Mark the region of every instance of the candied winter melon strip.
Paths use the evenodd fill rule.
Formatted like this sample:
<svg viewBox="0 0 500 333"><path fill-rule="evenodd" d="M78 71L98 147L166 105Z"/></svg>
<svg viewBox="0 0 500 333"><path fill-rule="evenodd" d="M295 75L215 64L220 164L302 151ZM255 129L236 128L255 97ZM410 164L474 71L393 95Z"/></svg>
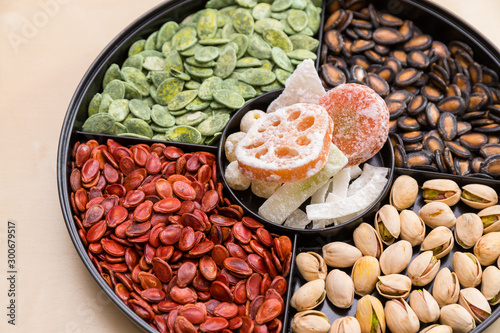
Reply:
<svg viewBox="0 0 500 333"><path fill-rule="evenodd" d="M347 158L335 145L331 144L327 161L323 168L319 172L313 176L303 180L291 183L287 183L277 189L275 193L269 197L259 209L259 215L268 220L278 224L282 224L288 216L298 208L306 200L347 164Z"/></svg>

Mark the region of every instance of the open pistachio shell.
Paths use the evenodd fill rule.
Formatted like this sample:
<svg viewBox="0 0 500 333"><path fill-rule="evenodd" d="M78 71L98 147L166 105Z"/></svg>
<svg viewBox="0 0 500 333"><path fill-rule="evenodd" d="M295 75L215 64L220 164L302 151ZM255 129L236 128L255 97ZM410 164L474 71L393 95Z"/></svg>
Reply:
<svg viewBox="0 0 500 333"><path fill-rule="evenodd" d="M448 227L439 226L432 230L425 238L421 245L421 251L432 251L434 256L439 259L450 253L454 245L454 239L452 231Z"/></svg>
<svg viewBox="0 0 500 333"><path fill-rule="evenodd" d="M483 228L484 228L483 232L486 233L497 231L500 231L500 205L495 205L486 208L482 210L477 214L480 218L483 224Z"/></svg>
<svg viewBox="0 0 500 333"><path fill-rule="evenodd" d="M456 303L458 301L460 286L458 279L455 272L451 272L449 268L445 267L438 272L435 278L433 287L432 294L434 298L440 307L443 307L444 305Z"/></svg>
<svg viewBox="0 0 500 333"><path fill-rule="evenodd" d="M453 269L456 274L461 286L465 288L470 287L476 287L481 282L482 274L482 269L480 264L477 258L473 254L460 252L456 251L453 255L452 261Z"/></svg>
<svg viewBox="0 0 500 333"><path fill-rule="evenodd" d="M394 299L389 301L385 305L385 314L387 323L387 327L393 332L408 333L417 333L420 327L420 323L417 316L413 310L404 299Z"/></svg>
<svg viewBox="0 0 500 333"><path fill-rule="evenodd" d="M412 245L407 241L401 240L387 247L385 251L381 254L380 259L380 266L382 271L385 275L392 274L396 274L401 272L407 267L411 260L413 253Z"/></svg>
<svg viewBox="0 0 500 333"><path fill-rule="evenodd" d="M458 304L450 304L444 306L441 308L440 323L451 327L454 333L466 333L470 331L476 327L475 320L464 307Z"/></svg>
<svg viewBox="0 0 500 333"><path fill-rule="evenodd" d="M416 213L411 210L406 209L401 211L400 216L401 229L400 234L400 239L410 242L412 246L416 246L421 244L425 237L426 228L424 222Z"/></svg>
<svg viewBox="0 0 500 333"><path fill-rule="evenodd" d="M453 329L450 326L446 325L435 324L427 327L420 331L419 333L453 333Z"/></svg>
<svg viewBox="0 0 500 333"><path fill-rule="evenodd" d="M380 266L378 261L375 257L369 256L365 256L356 261L353 267L351 277L353 281L355 293L358 295L363 296L371 293L374 289L380 275Z"/></svg>
<svg viewBox="0 0 500 333"><path fill-rule="evenodd" d="M461 199L464 203L473 208L481 209L495 205L498 201L498 197L496 191L492 188L486 185L480 184L469 184L462 187Z"/></svg>
<svg viewBox="0 0 500 333"><path fill-rule="evenodd" d="M483 266L488 266L494 263L500 255L500 232L491 232L482 236L477 242L474 247L474 254Z"/></svg>
<svg viewBox="0 0 500 333"><path fill-rule="evenodd" d="M439 226L444 226L448 228L452 228L455 224L456 218L453 212L449 206L442 202L430 202L423 206L419 211L419 215L425 223L425 224L431 228L435 228Z"/></svg>
<svg viewBox="0 0 500 333"><path fill-rule="evenodd" d="M457 218L454 232L455 238L458 244L465 249L472 248L483 233L483 224L480 218L477 214L473 213L465 213Z"/></svg>
<svg viewBox="0 0 500 333"><path fill-rule="evenodd" d="M409 299L409 303L411 307L415 312L420 321L427 323L434 322L439 318L440 314L440 308L437 302L431 294L425 289L418 289L411 291Z"/></svg>
<svg viewBox="0 0 500 333"><path fill-rule="evenodd" d="M297 267L303 278L307 281L312 281L318 279L326 279L327 271L326 264L322 256L317 253L313 252L301 252L296 257L296 263Z"/></svg>
<svg viewBox="0 0 500 333"><path fill-rule="evenodd" d="M455 205L460 199L461 191L457 183L451 180L445 179L433 179L425 182L422 186L422 194L426 203L433 202L442 202L450 206Z"/></svg>
<svg viewBox="0 0 500 333"><path fill-rule="evenodd" d="M314 308L323 302L326 296L325 285L325 280L321 279L319 279L308 282L302 286L295 292L290 301L291 306L295 308L298 311L310 310Z"/></svg>
<svg viewBox="0 0 500 333"><path fill-rule="evenodd" d="M328 299L337 307L342 308L348 308L352 305L354 297L354 286L353 281L349 275L343 271L337 269L333 269L328 275L326 279L326 291Z"/></svg>
<svg viewBox="0 0 500 333"><path fill-rule="evenodd" d="M418 255L410 264L407 271L408 277L412 280L412 284L416 286L422 286L426 285L432 281L436 275L439 269L441 262L433 255L432 251L425 251Z"/></svg>
<svg viewBox="0 0 500 333"><path fill-rule="evenodd" d="M323 246L322 251L323 256L324 260L328 266L339 268L343 268L352 267L357 260L363 256L360 250L354 246L343 242L332 242Z"/></svg>
<svg viewBox="0 0 500 333"><path fill-rule="evenodd" d="M327 333L330 329L330 323L327 316L320 311L312 310L298 312L294 317L291 326L292 332L297 333Z"/></svg>
<svg viewBox="0 0 500 333"><path fill-rule="evenodd" d="M350 316L346 316L346 317L339 318L335 320L332 324L330 331L330 333L361 333L361 330L360 325L358 321L355 317Z"/></svg>
<svg viewBox="0 0 500 333"><path fill-rule="evenodd" d="M375 216L374 227L380 238L383 243L387 245L391 244L399 237L400 233L400 219L399 214L397 210L394 206L390 205L384 205L377 212Z"/></svg>
<svg viewBox="0 0 500 333"><path fill-rule="evenodd" d="M492 306L500 303L500 269L494 266L489 266L484 269L482 278L481 291L484 296Z"/></svg>
<svg viewBox="0 0 500 333"><path fill-rule="evenodd" d="M386 321L384 311L382 304L379 299L375 297L370 295L366 295L361 298L357 303L356 312L356 318L359 323L361 328L361 332L378 333L385 333L386 329Z"/></svg>
<svg viewBox="0 0 500 333"><path fill-rule="evenodd" d="M390 275L379 276L376 288L380 295L386 298L390 299L401 298L405 298L409 295L412 285L411 281L406 275L398 274L388 274Z"/></svg>
<svg viewBox="0 0 500 333"><path fill-rule="evenodd" d="M401 175L395 180L391 189L390 198L390 204L399 210L407 209L413 205L417 197L419 189L417 181L413 178L409 176L405 175Z"/></svg>
<svg viewBox="0 0 500 333"><path fill-rule="evenodd" d="M460 291L459 304L463 306L472 316L475 319L476 323L480 323L486 319L491 313L491 309L490 305L482 293L478 289L474 288L465 288Z"/></svg>
<svg viewBox="0 0 500 333"><path fill-rule="evenodd" d="M353 231L353 239L356 247L360 250L363 255L372 257L379 258L383 250L383 246L380 238L378 234L372 226L367 223L362 223Z"/></svg>

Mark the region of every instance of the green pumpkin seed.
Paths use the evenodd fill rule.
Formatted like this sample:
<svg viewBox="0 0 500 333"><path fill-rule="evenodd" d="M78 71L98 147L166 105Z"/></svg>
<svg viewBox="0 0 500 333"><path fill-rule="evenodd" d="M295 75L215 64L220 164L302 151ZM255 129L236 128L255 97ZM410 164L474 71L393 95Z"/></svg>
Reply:
<svg viewBox="0 0 500 333"><path fill-rule="evenodd" d="M186 143L197 144L201 143L201 134L198 129L191 126L182 125L180 126L175 126L171 128L167 131L165 135L167 140L170 141Z"/></svg>
<svg viewBox="0 0 500 333"><path fill-rule="evenodd" d="M150 88L150 96L156 104L159 104L159 101L157 97L157 88L153 85L151 85Z"/></svg>
<svg viewBox="0 0 500 333"><path fill-rule="evenodd" d="M276 79L276 75L271 71L263 69L257 68L247 69L244 73L241 73L239 79L244 82L251 85L257 86L266 85L272 83Z"/></svg>
<svg viewBox="0 0 500 333"><path fill-rule="evenodd" d="M217 90L221 89L222 79L219 77L212 77L207 79L202 82L198 91L198 96L203 100L208 100L208 101L213 99L213 92Z"/></svg>
<svg viewBox="0 0 500 333"><path fill-rule="evenodd" d="M286 20L288 16L287 10L282 12L272 12L270 17L281 21L282 20Z"/></svg>
<svg viewBox="0 0 500 333"><path fill-rule="evenodd" d="M145 42L144 50L156 50L156 41L158 33L159 32L155 31L146 39L146 44Z"/></svg>
<svg viewBox="0 0 500 333"><path fill-rule="evenodd" d="M172 21L168 21L159 29L157 37L157 42L156 40L157 45L163 45L165 42L170 41L177 31L181 30L179 26L176 22Z"/></svg>
<svg viewBox="0 0 500 333"><path fill-rule="evenodd" d="M139 55L143 56L144 60L149 57L158 57L163 59L164 57L163 53L159 51L155 50L147 50L140 52Z"/></svg>
<svg viewBox="0 0 500 333"><path fill-rule="evenodd" d="M159 126L164 127L170 127L174 125L175 123L175 118L169 113L168 108L160 105L153 105L152 109L151 110L151 118L154 123Z"/></svg>
<svg viewBox="0 0 500 333"><path fill-rule="evenodd" d="M237 93L242 97L245 99L250 99L256 96L256 92L254 88L250 85L245 83L238 80L228 78L228 79L224 80L224 81L221 86L221 89L226 89L231 90Z"/></svg>
<svg viewBox="0 0 500 333"><path fill-rule="evenodd" d="M244 8L252 8L256 6L258 2L256 1L258 0L236 0L236 3L240 6Z"/></svg>
<svg viewBox="0 0 500 333"><path fill-rule="evenodd" d="M124 121L124 124L127 129L128 133L131 133L139 135L147 138L151 138L153 136L153 132L151 128L144 120L136 118L132 119L129 118Z"/></svg>
<svg viewBox="0 0 500 333"><path fill-rule="evenodd" d="M129 101L125 99L118 99L113 101L109 107L108 113L112 115L114 117L115 121L120 122L124 120L125 120L129 113Z"/></svg>
<svg viewBox="0 0 500 333"><path fill-rule="evenodd" d="M293 0L292 3L291 8L301 10L305 9L308 3L308 0Z"/></svg>
<svg viewBox="0 0 500 333"><path fill-rule="evenodd" d="M261 64L260 68L265 69L272 71L274 67L273 63L270 61L266 59L264 60L262 60L262 66Z"/></svg>
<svg viewBox="0 0 500 333"><path fill-rule="evenodd" d="M123 83L125 87L125 97L126 99L141 98L142 96L140 92L137 87L136 87L132 84L129 83L125 81Z"/></svg>
<svg viewBox="0 0 500 333"><path fill-rule="evenodd" d="M311 27L307 27L300 32L298 34L307 36L312 37L313 37L315 33L314 31L309 28Z"/></svg>
<svg viewBox="0 0 500 333"><path fill-rule="evenodd" d="M223 28L221 29L222 37L229 40L232 35L237 33L233 26L232 21L229 23L225 24Z"/></svg>
<svg viewBox="0 0 500 333"><path fill-rule="evenodd" d="M252 15L255 20L261 20L259 19L269 18L271 13L271 5L267 3L258 3L252 10Z"/></svg>
<svg viewBox="0 0 500 333"><path fill-rule="evenodd" d="M310 29L312 31L313 35L318 31L321 24L321 8L319 8L315 6L311 3L310 3L306 6L305 10L308 18L308 23L307 25Z"/></svg>
<svg viewBox="0 0 500 333"><path fill-rule="evenodd" d="M221 11L220 10L217 14L217 27L220 28L224 27L226 24L231 23L231 16L221 13Z"/></svg>
<svg viewBox="0 0 500 333"><path fill-rule="evenodd" d="M283 88L284 86L277 80L274 81L274 82L268 85L262 86L261 89L264 92L268 92Z"/></svg>
<svg viewBox="0 0 500 333"><path fill-rule="evenodd" d="M96 93L91 100L88 107L88 115L89 117L95 114L99 113L100 103L101 105L102 100L102 96L100 93Z"/></svg>
<svg viewBox="0 0 500 333"><path fill-rule="evenodd" d="M210 38L214 37L217 31L217 15L215 10L209 9L205 9L207 10L203 10L198 20L197 29L198 36L201 40Z"/></svg>
<svg viewBox="0 0 500 333"><path fill-rule="evenodd" d="M102 95L102 99L99 108L99 113L107 113L109 109L109 107L113 101L113 99L107 93L103 93Z"/></svg>
<svg viewBox="0 0 500 333"><path fill-rule="evenodd" d="M169 111L171 115L176 117L184 114L190 111L186 109L180 109L182 110L172 111L174 110L169 110Z"/></svg>
<svg viewBox="0 0 500 333"><path fill-rule="evenodd" d="M271 28L264 31L262 35L263 39L270 45L275 47L279 47L284 50L283 51L287 52L291 52L293 50L293 46L289 38L282 30L274 29Z"/></svg>
<svg viewBox="0 0 500 333"><path fill-rule="evenodd" d="M241 58L246 52L249 44L249 40L247 36L242 34L234 33L236 34L232 34L230 38L231 42L232 42L238 46L237 54L236 55L237 59Z"/></svg>
<svg viewBox="0 0 500 333"><path fill-rule="evenodd" d="M103 79L103 89L105 88L108 83L114 80L121 80L122 78L120 67L116 64L112 64L106 71L106 72Z"/></svg>
<svg viewBox="0 0 500 333"><path fill-rule="evenodd" d="M197 111L207 109L205 108L209 107L210 103L209 101L205 101L198 97L186 106L186 110L193 111Z"/></svg>
<svg viewBox="0 0 500 333"><path fill-rule="evenodd" d="M257 67L262 65L262 61L256 58L252 57L243 57L245 58L238 59L236 63L236 67L239 68Z"/></svg>
<svg viewBox="0 0 500 333"><path fill-rule="evenodd" d="M211 8L218 9L222 8L236 4L235 0L209 0L208 2L207 0L206 6L207 8Z"/></svg>
<svg viewBox="0 0 500 333"><path fill-rule="evenodd" d="M282 69L278 68L276 68L274 72L275 72L276 78L282 85L285 85L285 83L288 78L292 73Z"/></svg>
<svg viewBox="0 0 500 333"><path fill-rule="evenodd" d="M149 125L154 132L157 132L162 134L166 133L167 130L169 130L169 127L164 127L158 125L153 122L149 124ZM175 124L175 118L172 119L174 119L174 126ZM172 126L169 126L172 127L173 125Z"/></svg>
<svg viewBox="0 0 500 333"><path fill-rule="evenodd" d="M219 103L226 106L231 109L237 109L241 108L244 104L245 102L244 98L237 93L231 90L227 89L222 89L215 91L213 94L214 99Z"/></svg>
<svg viewBox="0 0 500 333"><path fill-rule="evenodd" d="M217 47L209 46L207 47L201 47L196 51L194 55L194 59L199 62L204 63L209 62L215 59L219 56L219 50Z"/></svg>
<svg viewBox="0 0 500 333"><path fill-rule="evenodd" d="M123 68L130 67L135 68L139 70L142 70L142 66L144 59L142 55L138 54L137 54L127 58L124 62L122 66L122 71L123 69Z"/></svg>
<svg viewBox="0 0 500 333"><path fill-rule="evenodd" d="M295 9L291 9L288 13L289 13L287 20L291 27L297 32L299 32L305 28L308 24L308 16L304 11Z"/></svg>
<svg viewBox="0 0 500 333"><path fill-rule="evenodd" d="M249 43L248 47L247 52L250 56L260 59L267 59L271 58L271 50L272 50L271 46L264 41L260 36L256 35L252 35L250 36L249 37Z"/></svg>
<svg viewBox="0 0 500 333"><path fill-rule="evenodd" d="M199 89L201 84L198 82L193 80L189 80L191 81L186 82L184 86L185 86L186 89L191 90L197 90Z"/></svg>
<svg viewBox="0 0 500 333"><path fill-rule="evenodd" d="M183 62L182 58L179 53L175 50L166 58L165 63L165 71L169 72L170 69L173 68L178 70L182 72L184 70L183 66Z"/></svg>
<svg viewBox="0 0 500 333"><path fill-rule="evenodd" d="M205 113L200 111L195 111L197 112L189 112L183 115L178 117L174 120L176 125L180 125L195 126L199 124L209 116Z"/></svg>
<svg viewBox="0 0 500 333"><path fill-rule="evenodd" d="M163 58L157 57L156 56L146 57L143 64L143 68L150 71L159 71L163 70L165 66L165 62Z"/></svg>
<svg viewBox="0 0 500 333"><path fill-rule="evenodd" d="M162 70L160 71L153 71L149 72L147 76L150 81L152 82L155 87L157 87L166 79L170 77L171 77L170 73Z"/></svg>
<svg viewBox="0 0 500 333"><path fill-rule="evenodd" d="M215 101L212 101L210 104L210 108L214 110L225 109L226 107L225 105Z"/></svg>
<svg viewBox="0 0 500 333"><path fill-rule="evenodd" d="M201 40L198 42L202 45L221 45L225 44L229 42L229 39L223 38L210 38L208 39Z"/></svg>
<svg viewBox="0 0 500 333"><path fill-rule="evenodd" d="M151 139L157 141L167 141L166 138L165 134L161 133L155 133Z"/></svg>
<svg viewBox="0 0 500 333"><path fill-rule="evenodd" d="M286 18L285 19L281 19L280 22L283 26L283 30L287 35L292 36L298 33L289 25L289 24Z"/></svg>
<svg viewBox="0 0 500 333"><path fill-rule="evenodd" d="M192 66L206 68L214 67L215 65L215 61L203 62L199 62L193 57L189 57L185 59L185 61L186 63Z"/></svg>
<svg viewBox="0 0 500 333"><path fill-rule="evenodd" d="M171 44L170 41L166 41L163 45L161 49L161 51L164 57L168 57L171 54L172 50Z"/></svg>
<svg viewBox="0 0 500 333"><path fill-rule="evenodd" d="M188 26L181 29L177 32L175 34L172 38L171 42L173 50L181 51L185 50L194 45L198 40L196 37L196 32L197 34L195 27Z"/></svg>
<svg viewBox="0 0 500 333"><path fill-rule="evenodd" d="M255 22L255 26L254 28L257 33L262 34L265 30L269 29L273 28L271 29L283 30L283 24L279 21L275 19L271 18L266 18L258 20Z"/></svg>
<svg viewBox="0 0 500 333"><path fill-rule="evenodd" d="M115 122L114 127L112 131L113 134L115 135L119 135L127 132L127 128L122 124L117 122Z"/></svg>
<svg viewBox="0 0 500 333"><path fill-rule="evenodd" d="M144 47L146 43L146 41L145 39L141 39L136 41L129 47L128 54L128 56L132 56L144 51Z"/></svg>
<svg viewBox="0 0 500 333"><path fill-rule="evenodd" d="M302 61L306 59L316 60L317 59L317 55L314 53L310 51L303 49L297 49L287 53L288 57L292 59L296 59Z"/></svg>
<svg viewBox="0 0 500 333"><path fill-rule="evenodd" d="M272 58L276 65L281 68L287 71L293 72L294 68L288 56L287 55L281 48L277 47L273 47L272 52Z"/></svg>
<svg viewBox="0 0 500 333"><path fill-rule="evenodd" d="M228 47L223 51L221 52L219 57L214 68L214 74L219 77L223 79L229 76L233 71L236 65L236 51L232 47Z"/></svg>
<svg viewBox="0 0 500 333"><path fill-rule="evenodd" d="M124 133L117 134L117 136L126 137L130 137L140 139L150 139L153 137L147 137L149 136L142 135L135 133L126 132Z"/></svg>
<svg viewBox="0 0 500 333"><path fill-rule="evenodd" d="M309 51L314 52L316 51L319 44L319 42L317 39L307 36L297 34L299 35L293 35L289 37L292 43L293 47L294 50L299 49L305 49Z"/></svg>
<svg viewBox="0 0 500 333"><path fill-rule="evenodd" d="M198 49L199 50L202 46L198 43L195 44L189 48L183 51L179 52L179 54L185 57L189 57L194 56L194 55Z"/></svg>
<svg viewBox="0 0 500 333"><path fill-rule="evenodd" d="M151 110L147 103L146 103L142 100L137 99L133 99L129 101L129 109L132 114L136 117L141 119L145 121L149 121L151 118Z"/></svg>
<svg viewBox="0 0 500 333"><path fill-rule="evenodd" d="M169 74L173 77L178 78L184 81L190 81L191 79L191 77L186 73L185 73L173 68L172 67L169 71Z"/></svg>
<svg viewBox="0 0 500 333"><path fill-rule="evenodd" d="M303 60L294 59L290 59L290 60L292 64L292 65L296 66L300 64L300 62L301 64Z"/></svg>
<svg viewBox="0 0 500 333"><path fill-rule="evenodd" d="M150 85L146 76L139 70L133 67L126 67L122 69L122 74L125 80L129 83L135 86L143 96L148 96L149 94L149 87Z"/></svg>
<svg viewBox="0 0 500 333"><path fill-rule="evenodd" d="M234 13L235 10L239 8L236 4L237 3L233 2L233 5L229 5L224 7L224 8L219 9L218 14L230 16L231 17Z"/></svg>
<svg viewBox="0 0 500 333"><path fill-rule="evenodd" d="M155 102L151 97L150 95L149 97L143 98L142 100L149 108L153 108L152 107L155 103Z"/></svg>
<svg viewBox="0 0 500 333"><path fill-rule="evenodd" d="M107 113L98 113L93 115L86 119L86 120L82 126L82 130L85 132L95 133L102 134L111 134L114 128L115 120L113 116Z"/></svg>
<svg viewBox="0 0 500 333"><path fill-rule="evenodd" d="M253 33L254 29L254 22L253 18L251 14L248 10L240 8L234 12L234 13L232 17L233 19L233 25L236 31L239 33L247 35L251 35Z"/></svg>
<svg viewBox="0 0 500 333"><path fill-rule="evenodd" d="M196 77L202 78L206 78L211 77L214 73L214 71L210 68L204 68L190 65L186 63L184 67L189 74Z"/></svg>
<svg viewBox="0 0 500 333"><path fill-rule="evenodd" d="M286 10L290 8L292 4L292 0L276 0L272 3L271 7L272 11L276 12L280 12Z"/></svg>
<svg viewBox="0 0 500 333"><path fill-rule="evenodd" d="M176 78L167 78L158 86L157 91L157 103L161 105L166 106L171 99L176 95L181 92L184 86L184 81L180 79Z"/></svg>
<svg viewBox="0 0 500 333"><path fill-rule="evenodd" d="M177 111L182 109L196 98L198 94L198 90L186 90L188 91L183 91L172 97L168 103L168 109L171 111Z"/></svg>
<svg viewBox="0 0 500 333"><path fill-rule="evenodd" d="M211 136L218 132L220 132L223 130L230 118L230 115L226 113L219 113L206 119L197 126L197 128L202 135L207 136Z"/></svg>
<svg viewBox="0 0 500 333"><path fill-rule="evenodd" d="M222 132L218 132L213 135L214 136L208 137L206 137L204 141L204 144L209 145L213 145L219 140L222 135Z"/></svg>

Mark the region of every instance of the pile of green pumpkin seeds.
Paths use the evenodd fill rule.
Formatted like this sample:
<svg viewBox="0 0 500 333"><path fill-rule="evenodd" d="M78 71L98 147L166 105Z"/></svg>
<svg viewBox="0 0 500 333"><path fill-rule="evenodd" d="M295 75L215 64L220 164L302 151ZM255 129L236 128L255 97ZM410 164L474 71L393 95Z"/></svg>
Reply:
<svg viewBox="0 0 500 333"><path fill-rule="evenodd" d="M199 144L213 145L220 136L232 113L240 108L248 101L261 94L281 88L299 63L306 59L315 60L319 42L315 37L321 25L321 0L211 0L206 3L206 8L190 15L180 23L169 21L147 38L135 41L129 48L128 57L121 66L113 64L107 69L103 81L103 91L94 95L88 107L88 117L81 128L85 132Z"/></svg>

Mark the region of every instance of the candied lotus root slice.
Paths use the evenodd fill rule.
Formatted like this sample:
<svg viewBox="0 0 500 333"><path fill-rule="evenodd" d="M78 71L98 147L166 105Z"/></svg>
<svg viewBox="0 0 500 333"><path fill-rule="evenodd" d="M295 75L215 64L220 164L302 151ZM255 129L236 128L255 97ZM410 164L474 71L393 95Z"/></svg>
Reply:
<svg viewBox="0 0 500 333"><path fill-rule="evenodd" d="M321 98L319 104L326 109L336 125L333 133L332 142L345 154L348 159L348 166L356 165L366 161L375 155L383 146L387 140L389 128L389 112L385 102L375 91L366 86L358 84L344 84L328 91L326 95Z"/></svg>
<svg viewBox="0 0 500 333"><path fill-rule="evenodd" d="M324 108L318 104L298 103L293 105L279 109L272 113L268 113L260 118L251 126L246 135L237 146L236 155L240 170L245 176L253 180L282 183L299 181L307 178L318 172L326 162L333 132L333 122Z"/></svg>

